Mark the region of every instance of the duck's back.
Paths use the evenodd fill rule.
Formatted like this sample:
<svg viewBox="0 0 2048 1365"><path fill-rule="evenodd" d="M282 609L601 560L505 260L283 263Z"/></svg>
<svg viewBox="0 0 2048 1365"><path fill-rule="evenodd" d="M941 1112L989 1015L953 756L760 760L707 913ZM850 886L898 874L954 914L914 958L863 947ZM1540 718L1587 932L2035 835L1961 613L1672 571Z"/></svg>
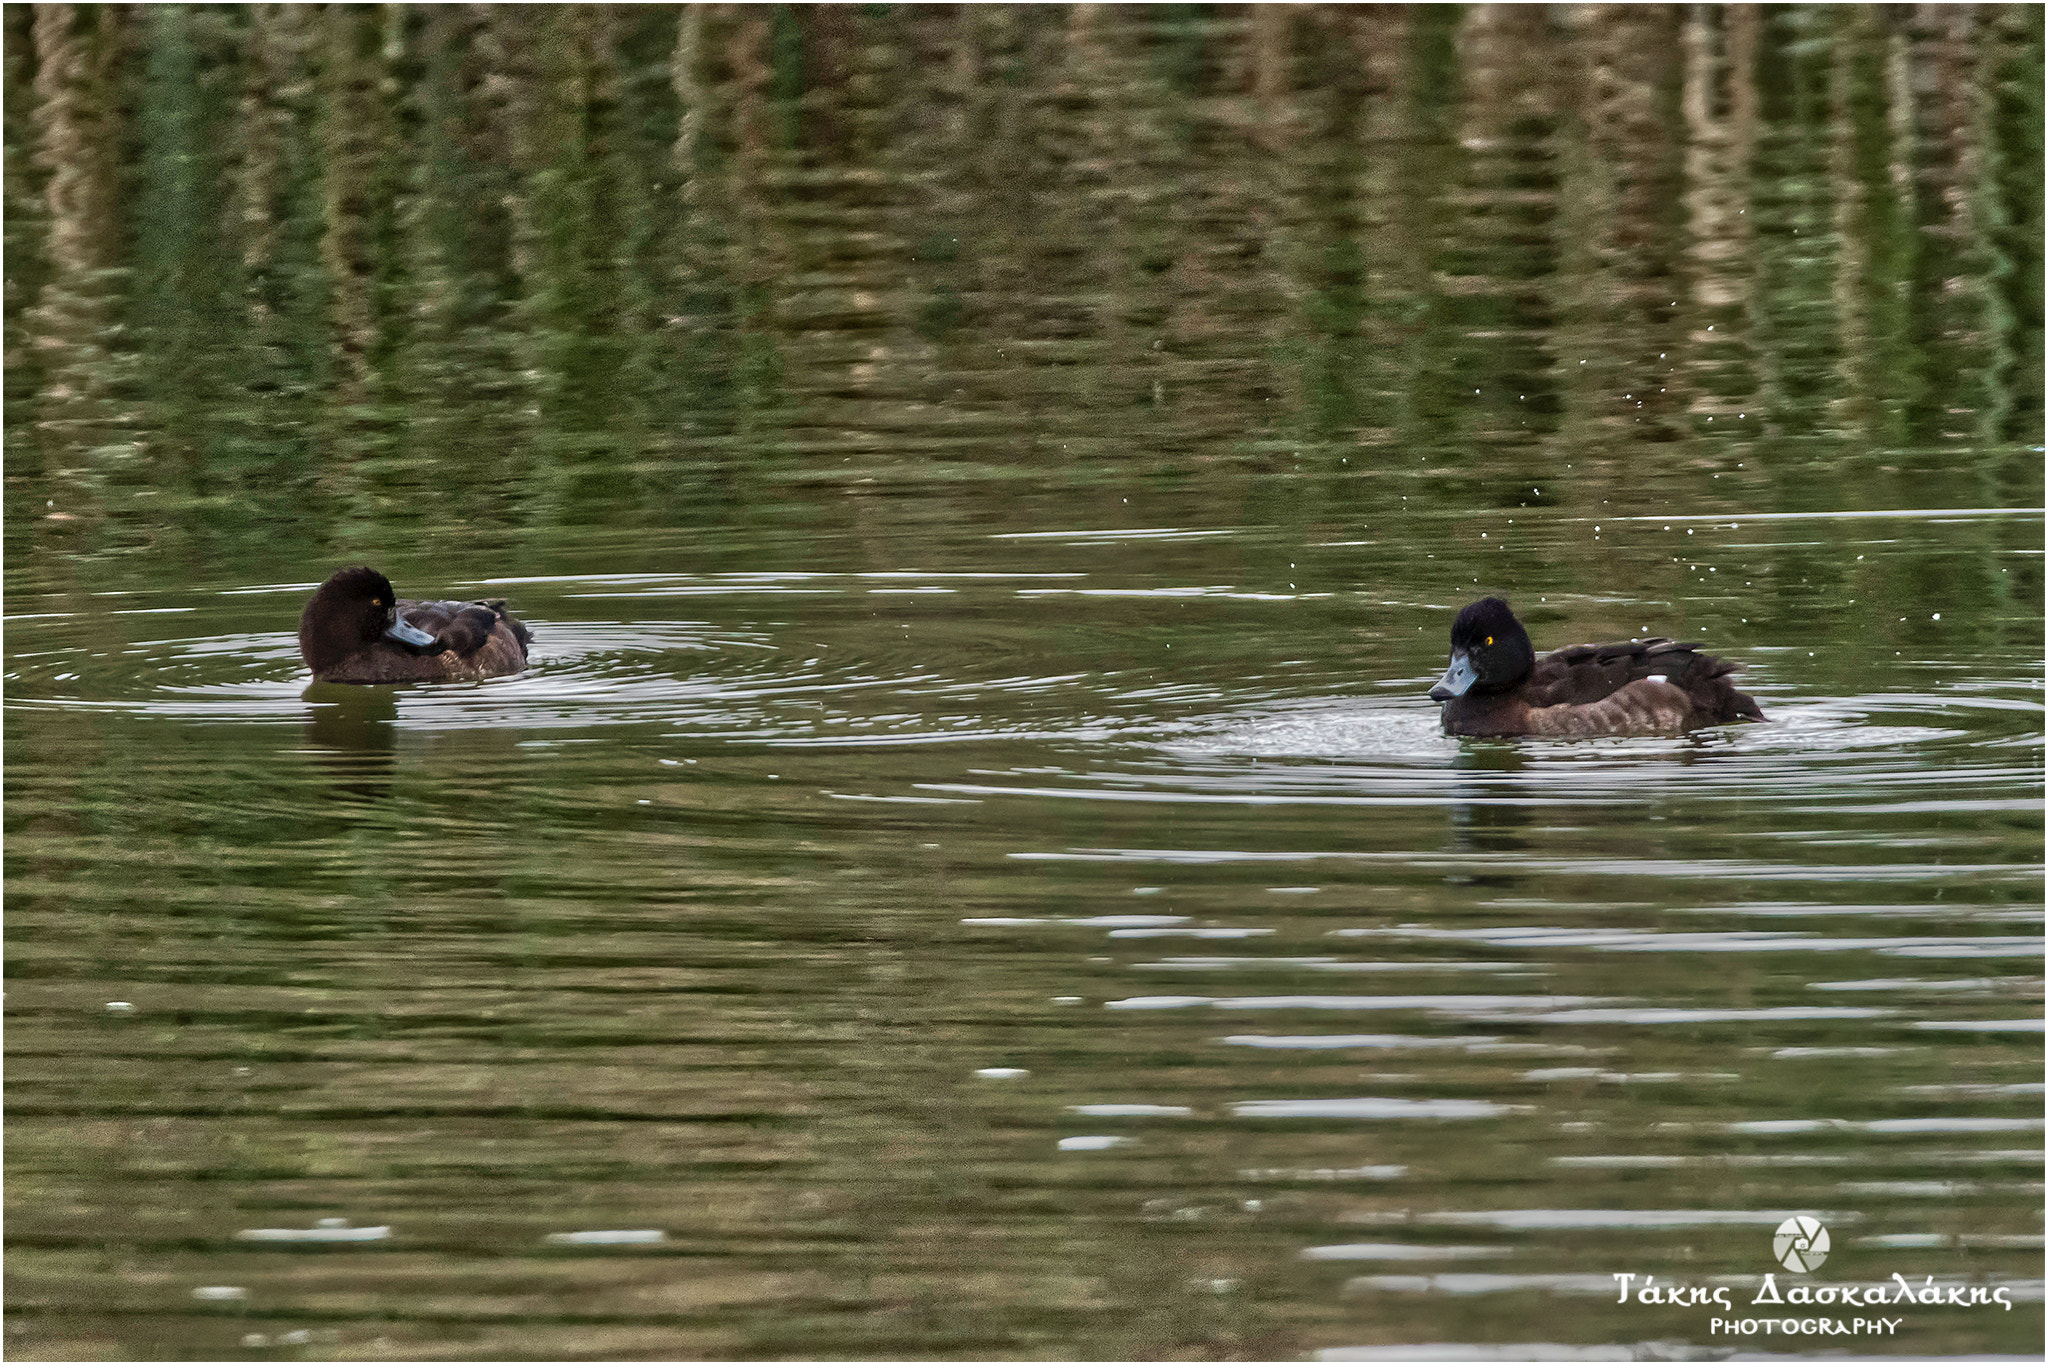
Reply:
<svg viewBox="0 0 2048 1365"><path fill-rule="evenodd" d="M1701 652L1697 644L1660 638L1607 644L1569 646L1541 658L1518 693L1543 731L1551 733L1594 734L1676 730L1764 717L1754 699L1736 690L1730 680L1738 665Z"/></svg>
<svg viewBox="0 0 2048 1365"><path fill-rule="evenodd" d="M446 651L423 657L423 661L439 661L441 671L434 676L492 676L519 671L524 665L532 636L525 624L505 611L503 601L469 602L444 600L424 602L399 601L397 610L402 618L437 638Z"/></svg>
<svg viewBox="0 0 2048 1365"><path fill-rule="evenodd" d="M489 645L494 635L508 634L517 647L517 658L522 665L532 638L531 632L523 623L504 610L504 600L488 601L399 601L397 609L403 618L444 642L452 653L466 657ZM499 632L501 622L507 631Z"/></svg>

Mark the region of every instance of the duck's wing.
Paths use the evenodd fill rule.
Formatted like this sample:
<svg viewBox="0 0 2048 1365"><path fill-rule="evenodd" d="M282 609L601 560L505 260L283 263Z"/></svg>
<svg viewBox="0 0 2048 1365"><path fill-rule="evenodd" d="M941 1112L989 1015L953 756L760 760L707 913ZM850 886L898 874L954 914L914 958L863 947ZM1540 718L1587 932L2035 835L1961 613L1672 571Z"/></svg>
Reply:
<svg viewBox="0 0 2048 1365"><path fill-rule="evenodd" d="M474 654L488 643L500 620L505 618L500 604L476 602L437 601L433 602L400 602L398 611L404 619L435 637L434 645L421 651L425 653L452 653L462 658ZM522 634L520 641L522 652L527 638Z"/></svg>
<svg viewBox="0 0 2048 1365"><path fill-rule="evenodd" d="M1632 682L1660 675L1669 678L1689 671L1696 646L1660 638L1650 640L1568 646L1539 659L1522 691L1530 706L1586 705L1604 700Z"/></svg>
<svg viewBox="0 0 2048 1365"><path fill-rule="evenodd" d="M1700 643L1657 639L1566 647L1538 661L1527 688L1531 707L1569 706L1586 712L1586 723L1660 729L1741 719L1764 719L1753 699L1735 690L1728 677L1739 669L1739 664L1700 652ZM1595 707L1604 708L1597 717L1591 713Z"/></svg>

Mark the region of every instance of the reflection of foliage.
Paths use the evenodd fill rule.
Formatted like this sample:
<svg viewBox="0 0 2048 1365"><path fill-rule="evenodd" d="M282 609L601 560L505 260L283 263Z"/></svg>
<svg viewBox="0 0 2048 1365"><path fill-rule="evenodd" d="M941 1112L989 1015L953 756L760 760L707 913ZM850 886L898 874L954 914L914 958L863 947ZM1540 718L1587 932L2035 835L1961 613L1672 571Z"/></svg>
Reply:
<svg viewBox="0 0 2048 1365"><path fill-rule="evenodd" d="M701 471L875 455L880 431L911 430L929 455L952 450L946 422L992 417L1033 461L1308 462L1335 472L1363 465L1560 496L1566 451L1581 478L1652 441L1686 447L1690 466L1728 471L1760 435L1807 435L1938 448L2039 437L2042 21L2038 9L1640 9L1054 8L252 6L8 11L9 430L34 422L39 463L214 496L402 507L433 470L475 492L465 516L497 519L591 496L610 509L670 502Z"/></svg>

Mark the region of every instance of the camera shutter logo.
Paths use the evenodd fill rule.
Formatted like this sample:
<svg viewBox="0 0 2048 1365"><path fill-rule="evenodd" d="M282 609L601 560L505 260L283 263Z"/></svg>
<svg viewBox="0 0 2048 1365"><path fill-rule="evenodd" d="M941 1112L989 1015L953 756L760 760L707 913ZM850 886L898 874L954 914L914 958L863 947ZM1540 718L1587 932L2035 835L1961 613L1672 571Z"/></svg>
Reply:
<svg viewBox="0 0 2048 1365"><path fill-rule="evenodd" d="M1816 1218L1802 1215L1786 1219L1776 1230L1773 1240L1773 1251L1777 1258L1788 1270L1800 1273L1811 1273L1818 1270L1828 1257L1831 1237L1824 1225Z"/></svg>

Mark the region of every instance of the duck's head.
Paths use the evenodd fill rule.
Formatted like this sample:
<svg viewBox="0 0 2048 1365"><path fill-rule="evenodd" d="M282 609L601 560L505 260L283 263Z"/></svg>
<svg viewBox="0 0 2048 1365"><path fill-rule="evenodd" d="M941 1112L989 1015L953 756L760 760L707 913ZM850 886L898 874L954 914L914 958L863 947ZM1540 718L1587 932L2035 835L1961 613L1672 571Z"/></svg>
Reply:
<svg viewBox="0 0 2048 1365"><path fill-rule="evenodd" d="M1505 600L1489 596L1462 609L1452 626L1450 666L1428 694L1433 701L1445 702L1474 690L1485 692L1504 690L1517 684L1534 669L1535 651L1527 633Z"/></svg>
<svg viewBox="0 0 2048 1365"><path fill-rule="evenodd" d="M385 639L416 651L434 645L435 637L403 620L398 614L396 594L386 575L366 565L341 569L324 582L303 610L299 630L300 653L316 675L333 668L350 656Z"/></svg>

